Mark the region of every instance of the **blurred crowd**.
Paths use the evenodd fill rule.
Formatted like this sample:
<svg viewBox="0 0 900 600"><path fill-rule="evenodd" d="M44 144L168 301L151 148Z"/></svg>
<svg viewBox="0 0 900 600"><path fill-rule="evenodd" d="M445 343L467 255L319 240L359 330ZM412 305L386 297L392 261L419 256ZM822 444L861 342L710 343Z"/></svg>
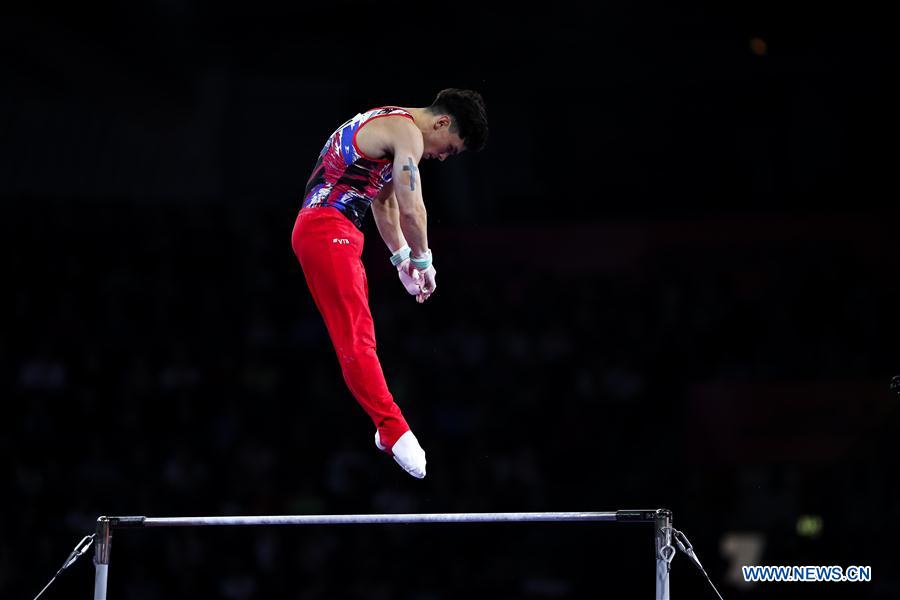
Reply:
<svg viewBox="0 0 900 600"><path fill-rule="evenodd" d="M556 224L534 236L529 228L440 229L432 235L439 290L424 306L405 295L370 222L365 257L380 357L391 389L429 455L429 477L413 481L373 445L373 427L345 388L336 359L289 243L295 207L248 201L241 204L111 204L36 202L15 211L3 223L11 264L0 356L5 414L0 455L6 477L0 558L0 597L33 597L99 515L189 516L193 515L570 510L670 507L728 597L781 597L784 588L747 589L726 580L733 566L722 549L727 532L755 532L765 541L762 564L874 564L875 580L853 597L896 598L900 582L883 561L890 547L884 520L900 508L894 443L900 422L886 383L900 366L896 345L899 258L887 224L875 215L758 215L744 219ZM505 526L464 528L343 528L120 532L113 539L110 597L132 600L159 598L405 598L428 599L482 596L509 598L641 597L652 589L652 534L592 527ZM48 591L46 598L86 596L92 575L86 557ZM687 561L676 563L678 597L713 597ZM794 525L805 513L822 517L822 533L801 537Z"/></svg>

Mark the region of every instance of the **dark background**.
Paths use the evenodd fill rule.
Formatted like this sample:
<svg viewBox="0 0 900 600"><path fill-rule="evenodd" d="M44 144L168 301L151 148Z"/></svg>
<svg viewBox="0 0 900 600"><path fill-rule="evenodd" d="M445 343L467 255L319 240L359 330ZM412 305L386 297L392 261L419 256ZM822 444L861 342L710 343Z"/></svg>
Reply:
<svg viewBox="0 0 900 600"><path fill-rule="evenodd" d="M897 347L900 257L896 236L897 43L886 15L860 5L836 7L776 3L544 5L333 3L240 5L160 0L126 8L108 5L33 8L1 19L0 172L5 289L0 358L3 403L0 597L32 598L101 514L164 516L378 512L550 511L670 507L726 598L896 598L900 593L896 564L900 415L887 383L900 369ZM653 594L653 528L597 524L122 531L113 539L110 598L367 598L645 598ZM488 105L492 137L485 152L421 166L440 289L421 307L400 288L370 219L365 256L381 357L389 384L428 454L428 478L415 481L373 448L371 424L350 396L288 240L305 182L327 135L356 112L385 104L424 106L444 87L478 88ZM740 564L871 566L872 583L740 585L734 577ZM94 571L85 557L48 590L46 598L89 598ZM701 575L680 555L672 566L675 598L714 598Z"/></svg>

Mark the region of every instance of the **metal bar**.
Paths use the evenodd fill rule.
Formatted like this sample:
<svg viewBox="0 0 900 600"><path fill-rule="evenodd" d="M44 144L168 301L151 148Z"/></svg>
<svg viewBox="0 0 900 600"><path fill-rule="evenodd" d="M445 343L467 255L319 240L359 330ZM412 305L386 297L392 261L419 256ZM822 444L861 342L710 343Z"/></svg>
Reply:
<svg viewBox="0 0 900 600"><path fill-rule="evenodd" d="M671 543L671 512L664 509L649 510L627 510L600 512L548 512L393 514L318 515L189 517L155 518L140 516L99 517L97 524L97 532L95 536L95 600L106 600L108 570L112 529L155 527L257 526L304 525L414 524L446 523L551 522L644 522L656 524L657 587L656 600L669 600L668 567L674 553Z"/></svg>
<svg viewBox="0 0 900 600"><path fill-rule="evenodd" d="M533 513L448 513L426 514L385 514L250 516L143 518L139 523L132 520L121 525L125 527L133 526L152 527L253 526L296 525L348 525L373 524L470 523L511 522L579 522L618 521L616 512L535 512Z"/></svg>

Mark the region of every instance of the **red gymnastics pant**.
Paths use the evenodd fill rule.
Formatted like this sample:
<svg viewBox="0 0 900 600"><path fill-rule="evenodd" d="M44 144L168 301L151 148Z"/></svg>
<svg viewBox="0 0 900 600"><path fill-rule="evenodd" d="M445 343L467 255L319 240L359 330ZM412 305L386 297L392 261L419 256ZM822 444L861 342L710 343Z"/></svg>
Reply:
<svg viewBox="0 0 900 600"><path fill-rule="evenodd" d="M292 234L292 247L301 265L315 303L323 317L338 358L346 384L355 398L372 420L379 432L381 443L389 449L410 428L388 389L376 351L374 324L369 307L367 279L361 256L364 240L363 234L351 221L334 207L317 207L300 210Z"/></svg>

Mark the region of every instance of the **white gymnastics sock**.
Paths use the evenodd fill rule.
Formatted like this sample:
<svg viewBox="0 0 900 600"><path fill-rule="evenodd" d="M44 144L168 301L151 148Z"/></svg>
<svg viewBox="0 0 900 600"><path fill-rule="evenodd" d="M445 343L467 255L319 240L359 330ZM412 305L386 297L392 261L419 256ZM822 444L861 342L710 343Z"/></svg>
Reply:
<svg viewBox="0 0 900 600"><path fill-rule="evenodd" d="M420 479L425 477L426 473L426 461L425 452L421 447L412 431L408 429L397 441L391 449L394 460L407 472L411 475ZM387 448L381 444L380 435L376 429L375 438L375 444L378 449L383 451Z"/></svg>

